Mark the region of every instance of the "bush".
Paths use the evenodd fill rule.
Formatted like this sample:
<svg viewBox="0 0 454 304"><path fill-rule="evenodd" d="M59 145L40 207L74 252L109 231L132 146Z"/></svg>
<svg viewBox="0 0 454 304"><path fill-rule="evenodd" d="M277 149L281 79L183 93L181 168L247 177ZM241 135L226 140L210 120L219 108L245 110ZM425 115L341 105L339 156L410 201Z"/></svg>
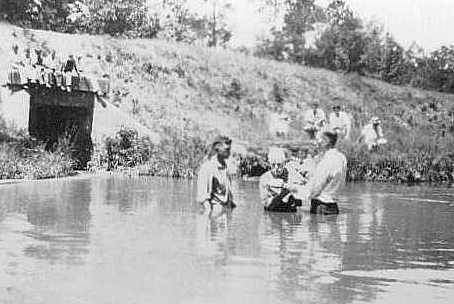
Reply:
<svg viewBox="0 0 454 304"><path fill-rule="evenodd" d="M109 171L133 168L140 175L162 176L180 178L193 178L199 165L206 152L206 142L197 136L191 136L184 130L180 132L174 128L168 127L162 132L167 136L158 144L153 144L148 137L139 137L137 131L130 129L122 129L118 131L115 137L106 139L105 143L105 150L95 150L95 154L92 160L89 164L90 170L105 169Z"/></svg>
<svg viewBox="0 0 454 304"><path fill-rule="evenodd" d="M20 143L2 143L0 146L0 179L38 179L62 177L74 174L74 170L73 169L74 163L70 156L58 150L54 152L47 152L44 148L44 144L32 147L27 147Z"/></svg>

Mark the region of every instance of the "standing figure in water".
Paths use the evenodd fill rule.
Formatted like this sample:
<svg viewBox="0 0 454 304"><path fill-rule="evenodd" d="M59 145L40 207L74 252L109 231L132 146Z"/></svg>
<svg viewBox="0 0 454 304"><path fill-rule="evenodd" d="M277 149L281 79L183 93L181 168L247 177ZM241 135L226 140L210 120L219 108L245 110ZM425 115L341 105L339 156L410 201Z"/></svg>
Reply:
<svg viewBox="0 0 454 304"><path fill-rule="evenodd" d="M208 156L204 163L202 164L198 174L197 187L197 201L204 206L208 206L212 209L214 205L219 205L223 207L232 208L236 207L233 201L232 188L232 179L228 169L226 161L229 157L231 152L231 139L225 136L217 136L213 142Z"/></svg>
<svg viewBox="0 0 454 304"><path fill-rule="evenodd" d="M319 214L339 214L336 196L341 188L345 183L347 167L347 161L345 155L339 151L336 147L338 136L337 132L329 131L322 132L320 147L325 152L316 166L314 171L307 185L301 187L289 185L289 189L293 192L296 198L305 201L310 201L310 213Z"/></svg>
<svg viewBox="0 0 454 304"><path fill-rule="evenodd" d="M271 147L268 156L268 160L272 168L261 176L259 185L261 198L265 211L278 212L297 212L297 206L301 206L301 201L297 200L287 188L287 183L289 182L289 168L286 168L286 157L284 149Z"/></svg>

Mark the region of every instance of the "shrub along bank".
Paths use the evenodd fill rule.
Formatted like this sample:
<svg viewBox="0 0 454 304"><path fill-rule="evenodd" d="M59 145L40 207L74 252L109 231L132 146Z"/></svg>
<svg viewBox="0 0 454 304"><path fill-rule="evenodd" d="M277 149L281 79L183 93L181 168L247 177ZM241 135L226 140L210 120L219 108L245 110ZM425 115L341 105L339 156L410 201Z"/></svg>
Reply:
<svg viewBox="0 0 454 304"><path fill-rule="evenodd" d="M53 152L46 151L44 143L32 139L27 136L18 133L11 135L11 130L7 130L4 126L0 126L0 180L11 179L40 179L62 177L72 175L75 173L73 169L75 163L72 159L69 152L69 145L64 141L52 148Z"/></svg>

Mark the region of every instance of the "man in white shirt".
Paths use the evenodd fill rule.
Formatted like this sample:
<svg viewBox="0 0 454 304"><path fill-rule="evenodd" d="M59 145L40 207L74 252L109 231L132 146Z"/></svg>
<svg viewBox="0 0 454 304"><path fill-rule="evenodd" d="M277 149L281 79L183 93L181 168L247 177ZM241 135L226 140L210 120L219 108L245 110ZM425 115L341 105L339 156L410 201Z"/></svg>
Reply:
<svg viewBox="0 0 454 304"><path fill-rule="evenodd" d="M376 116L372 118L370 123L364 126L364 128L362 129L360 137L358 139L358 143L361 143L361 141L364 141L367 146L369 151L375 149L380 145L385 144L388 142L387 141L384 137L380 119Z"/></svg>
<svg viewBox="0 0 454 304"><path fill-rule="evenodd" d="M347 161L345 155L336 149L336 145L338 137L337 133L330 131L325 131L322 135L321 148L326 151L321 158L309 180L308 185L301 187L296 187L288 186L295 195L295 198L305 201L310 201L311 205L310 209L310 213L319 214L339 214L336 196L339 190L344 186L346 177L347 167Z"/></svg>
<svg viewBox="0 0 454 304"><path fill-rule="evenodd" d="M351 121L349 116L346 112L342 111L341 110L341 106L337 104L333 106L333 112L330 114L329 119L329 129L334 130L339 136L344 138L348 140L350 136L351 125Z"/></svg>
<svg viewBox="0 0 454 304"><path fill-rule="evenodd" d="M319 108L319 106L318 102L313 102L312 105L311 109L307 110L304 114L304 118L305 124L304 130L308 133L309 137L309 138L313 140L317 138L318 133L324 126L326 122L326 118L325 114L323 110Z"/></svg>
<svg viewBox="0 0 454 304"><path fill-rule="evenodd" d="M229 158L231 150L231 139L224 136L217 136L213 142L210 152L206 161L202 165L198 173L197 188L197 201L203 205L207 204L212 209L214 205L220 205L224 207L232 208L236 207L233 201L232 188L232 180L226 161Z"/></svg>

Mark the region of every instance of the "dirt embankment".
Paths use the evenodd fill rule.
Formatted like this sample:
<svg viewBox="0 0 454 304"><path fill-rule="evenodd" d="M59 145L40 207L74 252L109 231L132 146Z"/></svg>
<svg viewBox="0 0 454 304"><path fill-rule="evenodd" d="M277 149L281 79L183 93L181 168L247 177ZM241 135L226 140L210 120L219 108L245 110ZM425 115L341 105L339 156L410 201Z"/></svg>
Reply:
<svg viewBox="0 0 454 304"><path fill-rule="evenodd" d="M17 43L21 52L27 47L39 48L48 51L53 50L63 59L70 53L81 58L80 68L85 73L100 77L104 74L110 74L112 91L107 107L103 107L98 102L95 111L92 136L99 138L112 133L122 125L138 129L140 133L150 135L157 140L164 135L163 130L169 127L209 138L214 133L224 133L236 139L258 144L270 139L267 129L266 119L277 103L281 104L292 119L290 137L297 140L302 137L302 113L310 102L317 100L327 112L334 103L340 103L353 115L356 132L373 115L379 115L384 123L385 134L398 150L410 144L404 139L411 138L415 143L422 138L438 136L443 128L448 131L452 124L453 96L404 87L393 86L373 79L265 60L227 50L206 48L155 40L133 40L115 39L106 36L72 35L51 32L27 30L6 24L0 24L0 57L0 80L3 84L10 64L16 60L11 47ZM19 126L25 126L24 115L27 106L23 95L12 98L3 89L0 110L1 115Z"/></svg>

